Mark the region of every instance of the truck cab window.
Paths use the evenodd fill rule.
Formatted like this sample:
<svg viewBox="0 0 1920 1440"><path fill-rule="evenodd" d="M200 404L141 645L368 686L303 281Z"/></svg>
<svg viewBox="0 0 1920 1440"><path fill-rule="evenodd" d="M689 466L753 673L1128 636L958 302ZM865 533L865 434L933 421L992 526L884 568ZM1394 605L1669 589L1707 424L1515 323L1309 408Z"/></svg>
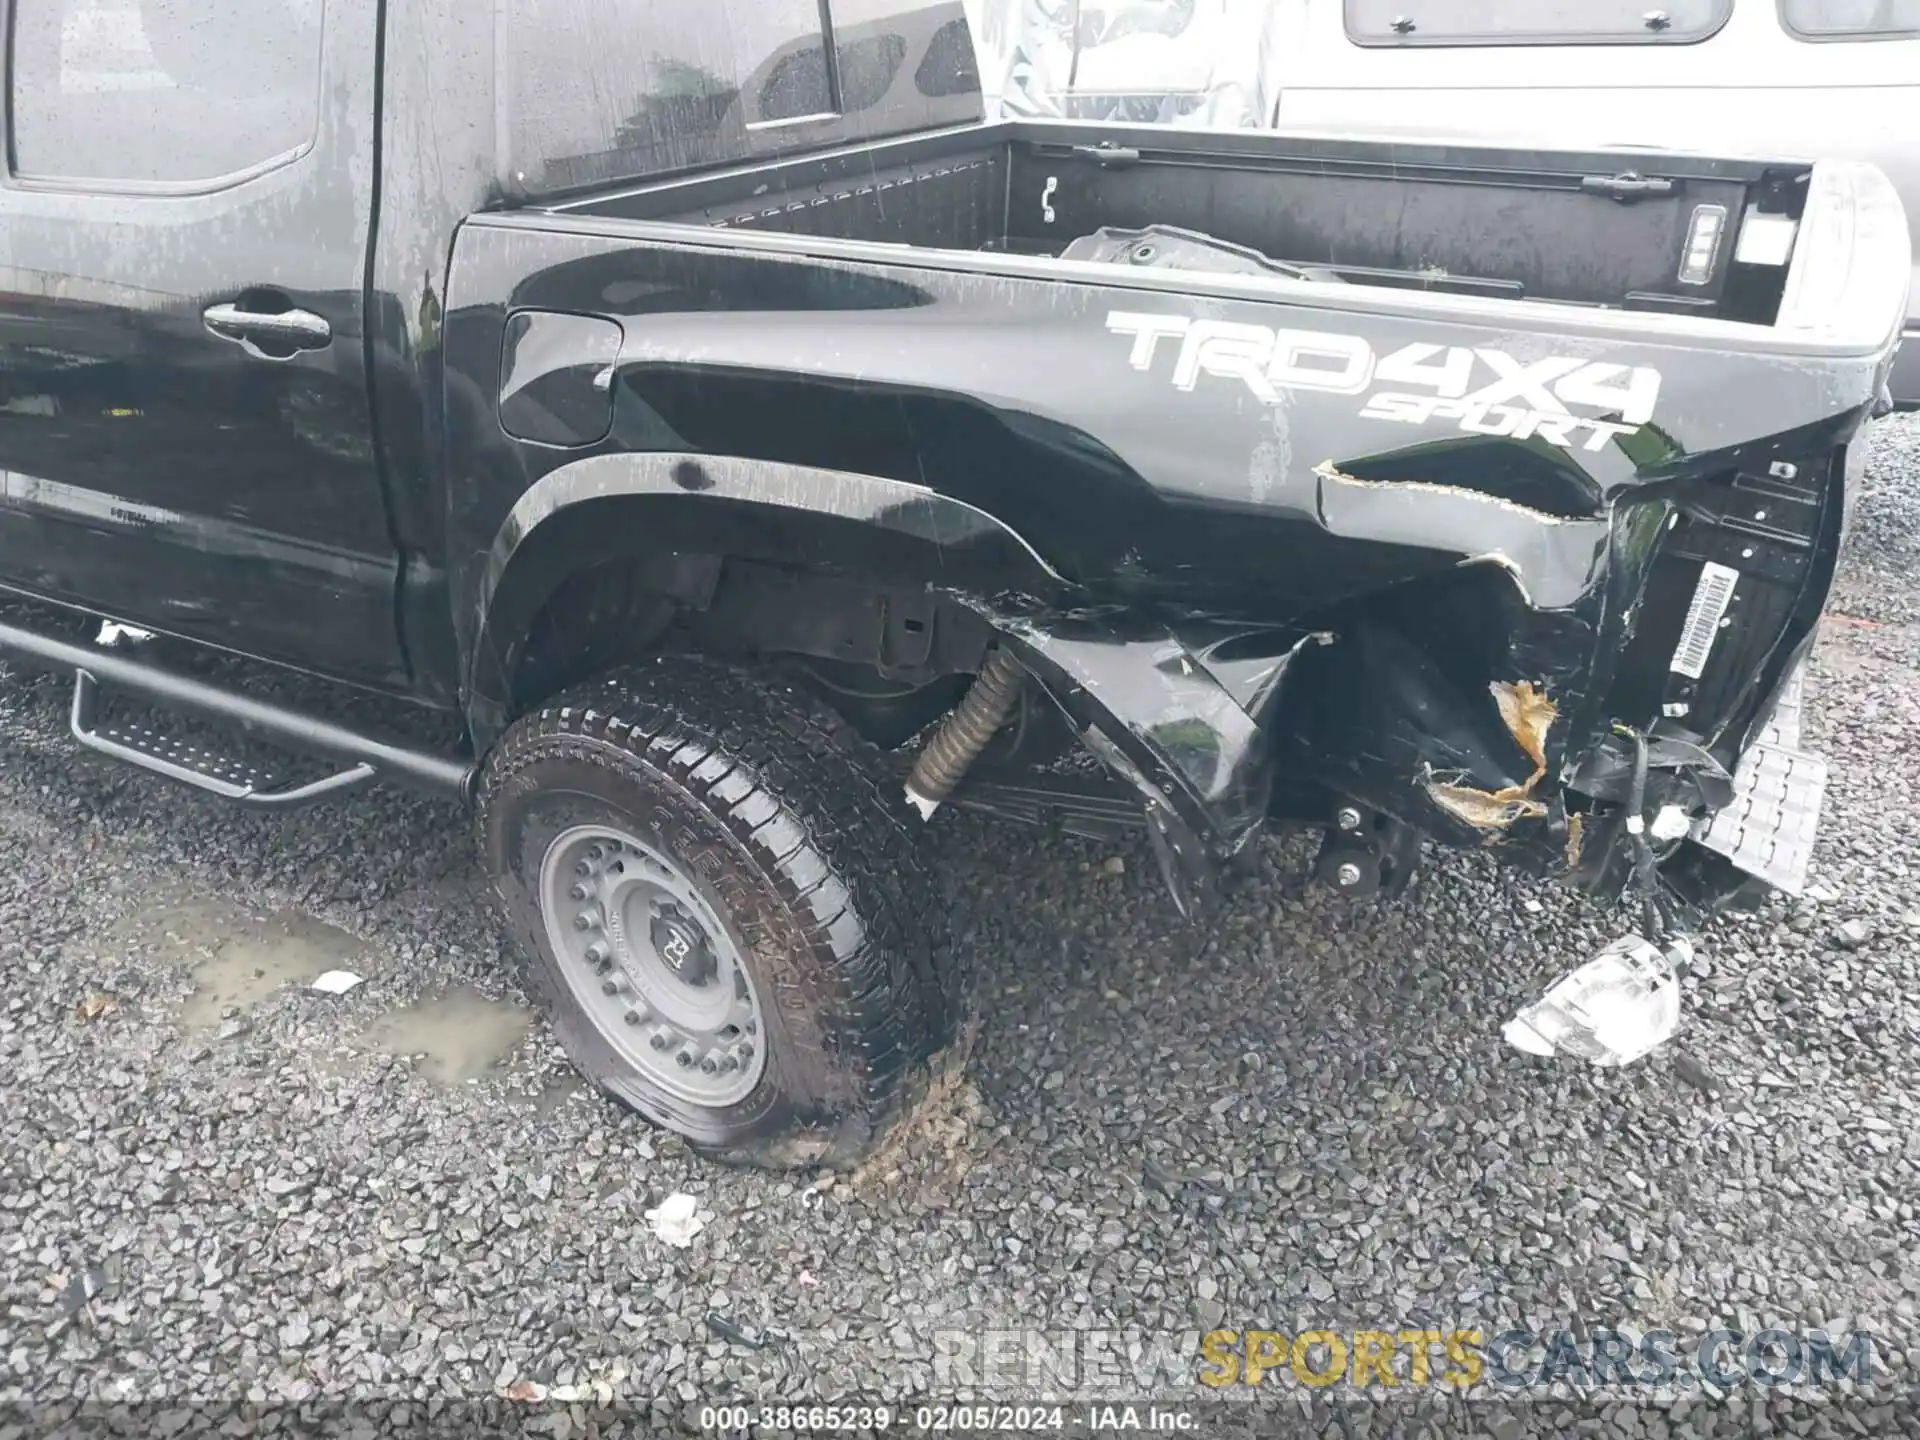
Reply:
<svg viewBox="0 0 1920 1440"><path fill-rule="evenodd" d="M1813 40L1858 40L1920 36L1920 0L1781 0L1781 15L1786 28L1798 38Z"/></svg>
<svg viewBox="0 0 1920 1440"><path fill-rule="evenodd" d="M1733 0L1557 0L1344 0L1348 37L1356 44L1375 47L1432 46L1696 43L1711 36L1727 22Z"/></svg>
<svg viewBox="0 0 1920 1440"><path fill-rule="evenodd" d="M770 123L824 115L834 111L832 83L822 42L816 39L780 58L760 87L758 98L758 123Z"/></svg>
<svg viewBox="0 0 1920 1440"><path fill-rule="evenodd" d="M502 7L504 86L513 187L524 195L552 194L586 186L974 119L979 113L977 69L956 59L955 39L971 50L960 0L710 0L699 6L659 9L631 0L546 0L539 6Z"/></svg>
<svg viewBox="0 0 1920 1440"><path fill-rule="evenodd" d="M907 42L899 33L882 33L843 41L839 46L841 108L846 113L856 113L880 103L891 88L906 56Z"/></svg>
<svg viewBox="0 0 1920 1440"><path fill-rule="evenodd" d="M627 0L557 0L537 7L505 7L501 19L509 33L501 51L513 71L507 86L520 143L516 148L547 161L545 181L563 186L597 178L675 169L719 158L730 148L722 136L748 125L788 121L833 110L818 0L719 0L697 7L677 7L660 14Z"/></svg>
<svg viewBox="0 0 1920 1440"><path fill-rule="evenodd" d="M16 0L10 63L13 171L28 179L138 186L195 187L246 174L312 144L319 105L322 0Z"/></svg>

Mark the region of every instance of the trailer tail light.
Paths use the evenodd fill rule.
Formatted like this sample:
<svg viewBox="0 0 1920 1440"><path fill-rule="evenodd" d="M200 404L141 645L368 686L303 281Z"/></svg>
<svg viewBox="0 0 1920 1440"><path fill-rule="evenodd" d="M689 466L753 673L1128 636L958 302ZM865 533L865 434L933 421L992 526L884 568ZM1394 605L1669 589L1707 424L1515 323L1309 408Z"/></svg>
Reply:
<svg viewBox="0 0 1920 1440"><path fill-rule="evenodd" d="M1688 229L1685 249L1677 278L1681 284L1706 285L1711 278L1729 213L1726 206L1718 204L1705 204L1695 207Z"/></svg>

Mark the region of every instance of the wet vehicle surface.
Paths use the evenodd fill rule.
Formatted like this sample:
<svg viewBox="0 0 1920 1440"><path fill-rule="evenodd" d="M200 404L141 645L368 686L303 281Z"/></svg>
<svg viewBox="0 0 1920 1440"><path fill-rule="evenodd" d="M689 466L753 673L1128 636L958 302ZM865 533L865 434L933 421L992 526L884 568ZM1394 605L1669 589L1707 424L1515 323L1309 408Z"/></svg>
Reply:
<svg viewBox="0 0 1920 1440"><path fill-rule="evenodd" d="M1100 837L1144 825L1177 904L1192 914L1270 824L1320 831L1319 876L1352 896L1402 889L1428 837L1634 903L1655 938L1763 885L1803 885L1825 768L1798 746L1796 678L1834 571L1857 430L1883 404L1909 285L1907 223L1884 176L1860 163L1546 151L1033 121L979 124L978 78L958 5L671 6L630 31L575 0L475 23L448 4L312 3L259 13L318 59L246 73L258 144L115 156L93 128L137 112L69 106L69 94L138 90L193 123L207 55L152 16L137 66L15 37L15 71L50 66L43 159L0 197L11 244L0 272L0 586L106 619L419 701L452 717L460 746L427 753L33 626L0 626L0 647L75 672L73 730L91 748L259 809L302 805L388 778L472 799L509 917L575 1057L608 1092L729 1157L786 1165L858 1156L964 1047L965 966L912 834L948 800ZM102 686L224 720L336 767L274 779L102 711Z"/></svg>
<svg viewBox="0 0 1920 1440"><path fill-rule="evenodd" d="M1662 157L1666 175L1622 181L1618 156L1553 157L1396 145L1391 172L1369 146L1011 124L991 148L966 135L656 185L474 222L453 293L448 362L476 397L500 393L501 426L455 425L457 466L474 477L471 544L493 549L464 614L484 630L523 601L517 547L614 494L654 496L662 524L730 557L693 610L750 629L774 570L842 543L830 528L781 533L761 550L752 516L832 517L892 531L884 563L936 592L916 641L784 634L777 648L857 660L907 685L930 685L997 637L1014 646L1081 735L1140 801L1181 903L1197 903L1212 868L1273 818L1333 827L1325 867L1358 866L1357 890L1405 881L1417 832L1497 849L1534 870L1619 894L1642 856L1628 819L1650 817L1666 881L1640 887L1674 914L1719 901L1743 883L1714 846L1777 883L1799 884L1810 836L1793 831L1809 790L1742 849L1705 819L1734 802L1733 776L1794 674L1827 586L1843 519L1847 440L1882 397L1902 217L1880 181L1848 166L1787 173ZM1813 195L1867 206L1879 295L1841 412L1802 359L1767 352L1796 332L1805 295L1791 269L1745 263L1723 224L1800 227ZM534 407L543 386L559 411L568 381L550 360L525 368L514 340L595 307L621 331L618 351L529 343L534 355L572 355L576 390L606 362L613 381L560 453ZM1052 816L1097 832L1112 807L1056 792ZM718 499L736 507L710 542L691 515ZM1046 796L989 794L976 799L1028 815ZM874 256L870 242L939 245L938 254ZM1703 245L1705 280L1683 272ZM1473 216L1499 195L1495 226Z"/></svg>

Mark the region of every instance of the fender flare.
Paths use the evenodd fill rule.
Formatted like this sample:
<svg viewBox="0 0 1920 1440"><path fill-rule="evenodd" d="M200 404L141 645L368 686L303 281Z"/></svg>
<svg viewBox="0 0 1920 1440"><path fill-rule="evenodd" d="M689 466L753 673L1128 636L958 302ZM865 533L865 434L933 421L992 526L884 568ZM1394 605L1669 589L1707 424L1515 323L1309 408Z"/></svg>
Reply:
<svg viewBox="0 0 1920 1440"><path fill-rule="evenodd" d="M978 597L1012 589L1033 596L1055 595L1074 588L1017 533L985 510L920 485L868 474L738 457L678 452L628 452L585 456L549 471L520 495L499 527L473 585L473 629L463 686L467 716L477 750L484 751L512 717L512 680L520 646L542 605L577 566L536 541L552 532L556 520L586 505L607 500L646 501L659 517L674 516L674 533L708 536L721 553L732 553L726 541L743 537L747 517L821 520L863 526L936 550L940 555L939 588Z"/></svg>
<svg viewBox="0 0 1920 1440"><path fill-rule="evenodd" d="M1097 616L1053 603L1077 593L1018 533L987 511L922 486L872 475L775 462L674 452L591 455L561 466L524 491L497 531L477 580L474 641L467 668L467 711L477 752L484 753L513 716L512 680L520 646L541 606L592 549L534 543L557 519L601 500L647 501L655 517L677 517L648 537L655 543L730 550L729 537L764 545L752 522L771 516L862 526L938 551L937 588L964 601L1014 646L1023 663L1062 704L1095 752L1140 796L1169 882L1186 910L1208 890L1215 860L1242 848L1263 823L1272 770L1261 719L1302 639L1295 637L1258 665L1258 683L1228 685L1167 630L1123 633ZM603 560L628 547L624 526L588 534L611 539Z"/></svg>

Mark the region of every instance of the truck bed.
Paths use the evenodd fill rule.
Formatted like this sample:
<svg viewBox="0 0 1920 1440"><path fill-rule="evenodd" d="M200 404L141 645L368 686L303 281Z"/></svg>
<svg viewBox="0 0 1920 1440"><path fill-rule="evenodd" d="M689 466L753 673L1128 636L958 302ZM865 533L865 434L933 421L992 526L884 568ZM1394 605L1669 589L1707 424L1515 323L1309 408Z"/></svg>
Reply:
<svg viewBox="0 0 1920 1440"><path fill-rule="evenodd" d="M1742 226L1768 225L1789 235L1804 206L1811 166L1631 152L1542 152L1459 145L1010 121L598 194L551 208L561 213L774 232L915 247L1053 256L1084 254L1088 236L1161 227L1192 233L1330 281L1772 323L1788 269L1778 247L1759 264L1735 258L1765 253L1740 241ZM1720 227L1704 272L1680 278L1697 215ZM1119 244L1121 263L1170 263L1162 258ZM1256 261L1227 253L1205 268L1254 268Z"/></svg>
<svg viewBox="0 0 1920 1440"><path fill-rule="evenodd" d="M1481 846L1599 893L1646 892L1653 863L1688 903L1717 903L1767 867L1792 889L1807 859L1800 794L1740 832L1669 843L1734 803L1733 776L1773 774L1750 756L1811 643L1844 519L1850 439L1881 399L1905 312L1911 249L1898 199L1871 166L1613 152L1563 153L1015 120L633 186L466 221L455 240L446 322L450 404L467 405L447 462L464 489L455 553L490 556L454 607L508 637L532 624L539 566L609 561L643 539L696 570L657 579L703 636L900 675L909 650L935 676L978 668L933 647L984 617L1161 826L1177 894L1204 888L1203 855L1233 855L1270 817L1324 818L1331 793L1448 843ZM823 632L793 590L812 574L890 576L878 615ZM1652 858L1628 817L1663 814L1669 852Z"/></svg>

